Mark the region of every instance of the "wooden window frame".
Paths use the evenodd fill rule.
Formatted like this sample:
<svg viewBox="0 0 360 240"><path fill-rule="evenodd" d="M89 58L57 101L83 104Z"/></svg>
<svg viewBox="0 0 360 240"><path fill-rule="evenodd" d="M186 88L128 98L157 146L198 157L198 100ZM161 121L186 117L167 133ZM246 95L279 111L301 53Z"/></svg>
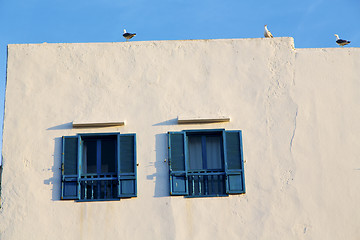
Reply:
<svg viewBox="0 0 360 240"><path fill-rule="evenodd" d="M103 201L118 200L121 198L128 198L137 196L136 146L136 135L134 134L106 133L82 133L75 136L63 136L63 151L62 155L61 198L63 200L69 199L81 201ZM112 136L116 139L115 156L115 169L116 173L104 173L97 171L97 173L82 173L83 165L83 146L85 141L90 138L97 141L108 137ZM69 175L64 172L66 160L66 156L65 141L68 139L77 140L77 145L76 150L77 154L76 159L76 174ZM132 162L131 171L124 172L124 168L129 167L129 161L126 157L130 158L130 162ZM97 155L97 166L101 160ZM76 186L76 193L73 191ZM115 184L117 189L114 189Z"/></svg>
<svg viewBox="0 0 360 240"><path fill-rule="evenodd" d="M215 197L228 196L231 194L241 194L245 193L245 186L242 139L242 131L240 130L227 131L224 129L199 129L195 130L184 130L180 132L168 132L168 150L169 164L170 186L170 195L174 196L179 195L187 197ZM189 148L188 135L217 135L221 134L222 140L222 147L221 145L224 169L219 171L211 171L207 169L201 169L197 171L189 170ZM217 193L210 193L210 188L209 179L213 179L217 176L219 177L218 181L225 181L225 191L220 191ZM180 163L184 166L180 169L173 169L174 161L176 166ZM234 168L233 164L234 158L238 162L238 166ZM198 178L197 183L197 191L195 188L194 178ZM176 136L177 140L174 140L172 136ZM228 161L231 163L228 167ZM199 190L202 186L204 189ZM226 144L228 140L230 144Z"/></svg>

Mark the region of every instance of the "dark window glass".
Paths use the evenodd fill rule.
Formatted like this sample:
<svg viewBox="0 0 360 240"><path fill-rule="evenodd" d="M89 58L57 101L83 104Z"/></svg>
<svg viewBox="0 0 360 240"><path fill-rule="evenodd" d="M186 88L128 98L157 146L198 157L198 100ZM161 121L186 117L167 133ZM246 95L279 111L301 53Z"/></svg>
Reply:
<svg viewBox="0 0 360 240"><path fill-rule="evenodd" d="M222 139L221 135L215 134L214 135L208 134L202 135L189 135L188 138L189 167L189 170L223 170L223 154Z"/></svg>
<svg viewBox="0 0 360 240"><path fill-rule="evenodd" d="M105 140L101 140L101 173L115 173L116 169L115 170L116 154L116 140L114 139L103 139Z"/></svg>
<svg viewBox="0 0 360 240"><path fill-rule="evenodd" d="M222 169L222 145L221 136L213 136L210 135L206 136L206 147L207 169L215 170L216 169Z"/></svg>
<svg viewBox="0 0 360 240"><path fill-rule="evenodd" d="M116 173L116 161L117 163L116 154L116 141L117 141L115 137L105 137L98 139L88 138L87 140L85 137L83 144L83 168L84 166L83 173L86 174L101 174Z"/></svg>
<svg viewBox="0 0 360 240"><path fill-rule="evenodd" d="M192 170L199 170L203 169L202 149L202 137L200 136L195 136L189 136L188 139L189 159L189 169Z"/></svg>
<svg viewBox="0 0 360 240"><path fill-rule="evenodd" d="M97 142L94 140L87 140L89 141L84 141L84 146L83 161L83 166L86 166L86 168L84 168L84 173L93 174L93 173L96 174L97 172ZM84 163L85 161L85 165Z"/></svg>

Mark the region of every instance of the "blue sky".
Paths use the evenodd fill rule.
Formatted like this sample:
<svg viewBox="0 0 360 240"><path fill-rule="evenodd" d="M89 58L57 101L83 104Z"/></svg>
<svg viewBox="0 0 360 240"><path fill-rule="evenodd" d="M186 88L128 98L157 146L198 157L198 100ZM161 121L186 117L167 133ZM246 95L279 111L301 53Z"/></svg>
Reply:
<svg viewBox="0 0 360 240"><path fill-rule="evenodd" d="M245 1L237 0L200 0L196 1L182 0L154 0L150 1L142 0L100 0L75 0L0 0L0 102L4 102L6 74L7 44L30 43L113 42L124 41L122 34L124 27L130 32L136 32L137 36L132 41L200 39L243 38L258 38L263 37L263 27L266 23L275 37L294 37L296 48L321 48L336 47L334 33L339 34L341 38L352 41L349 47L360 47L360 30L357 26L360 21L360 0L344 0L340 1L330 0L278 0L274 1L264 0ZM0 104L0 121L3 122L3 104Z"/></svg>

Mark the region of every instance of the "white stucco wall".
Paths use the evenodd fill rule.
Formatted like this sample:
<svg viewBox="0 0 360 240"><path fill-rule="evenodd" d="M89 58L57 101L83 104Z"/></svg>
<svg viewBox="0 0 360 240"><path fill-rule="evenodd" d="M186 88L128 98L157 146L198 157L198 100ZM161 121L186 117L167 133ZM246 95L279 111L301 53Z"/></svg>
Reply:
<svg viewBox="0 0 360 240"><path fill-rule="evenodd" d="M0 211L0 239L280 239L357 239L360 234L360 162L360 142L357 138L360 128L360 48L330 49L294 49L293 38L275 38L271 39L241 39L110 43L9 45L3 145L2 207ZM107 202L88 202L60 201L61 136L85 132L116 132L137 134L138 198ZM239 129L243 131L246 194L219 198L186 198L169 196L168 166L164 161L167 157L167 132L188 129L208 129L212 128ZM211 117L230 116L230 123L194 125L176 125L176 116ZM71 129L71 121L124 121L126 125L121 127L94 129Z"/></svg>

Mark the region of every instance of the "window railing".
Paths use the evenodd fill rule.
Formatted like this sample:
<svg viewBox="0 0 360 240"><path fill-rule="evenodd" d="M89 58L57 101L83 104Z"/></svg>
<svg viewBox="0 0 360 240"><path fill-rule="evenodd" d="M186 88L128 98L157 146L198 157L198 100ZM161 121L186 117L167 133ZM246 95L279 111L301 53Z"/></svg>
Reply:
<svg viewBox="0 0 360 240"><path fill-rule="evenodd" d="M199 197L200 196L219 196L226 195L226 191L225 186L226 176L224 171L211 171L205 170L207 171L194 171L188 172L188 180L189 196Z"/></svg>
<svg viewBox="0 0 360 240"><path fill-rule="evenodd" d="M80 181L80 186L81 190L80 199L83 200L101 200L101 199L105 200L118 199L118 182L117 175L87 175L85 176L81 176Z"/></svg>

